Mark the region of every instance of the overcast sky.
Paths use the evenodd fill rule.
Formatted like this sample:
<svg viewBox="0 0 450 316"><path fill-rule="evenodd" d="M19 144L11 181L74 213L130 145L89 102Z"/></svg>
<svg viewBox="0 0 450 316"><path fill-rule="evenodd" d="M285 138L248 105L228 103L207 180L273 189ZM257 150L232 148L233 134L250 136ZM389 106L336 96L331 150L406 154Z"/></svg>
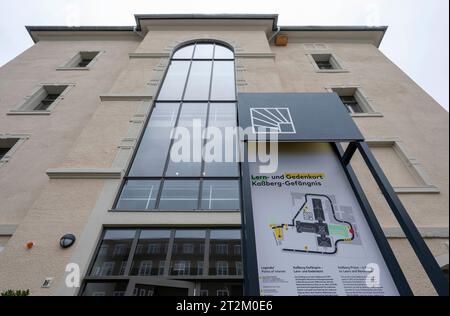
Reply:
<svg viewBox="0 0 450 316"><path fill-rule="evenodd" d="M381 46L382 51L442 105L448 111L449 101L449 0L443 0L229 0L49 0L0 0L0 65L4 64L33 44L25 29L24 25L135 25L133 14L181 13L279 13L279 25L388 25L389 29Z"/></svg>

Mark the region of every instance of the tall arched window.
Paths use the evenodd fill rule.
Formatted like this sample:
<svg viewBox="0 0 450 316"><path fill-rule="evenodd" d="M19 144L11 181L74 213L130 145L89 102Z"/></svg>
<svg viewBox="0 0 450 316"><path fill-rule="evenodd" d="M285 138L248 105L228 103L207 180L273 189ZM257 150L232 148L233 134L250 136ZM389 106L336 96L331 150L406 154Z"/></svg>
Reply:
<svg viewBox="0 0 450 316"><path fill-rule="evenodd" d="M196 119L203 129L207 127L217 127L223 131L227 127L235 127L237 123L234 56L233 51L221 44L201 41L180 47L176 50L171 58L169 67L159 91L150 117L122 186L115 208L117 210L146 211L154 209L163 210L234 210L240 209L239 184L239 167L237 162L198 162L175 162L169 158L174 141L171 137L172 130L176 127L181 126L193 131L193 123ZM199 135L192 133L191 144L202 144L206 141ZM191 157L202 155L198 146L192 145ZM224 142L223 151L227 147Z"/></svg>

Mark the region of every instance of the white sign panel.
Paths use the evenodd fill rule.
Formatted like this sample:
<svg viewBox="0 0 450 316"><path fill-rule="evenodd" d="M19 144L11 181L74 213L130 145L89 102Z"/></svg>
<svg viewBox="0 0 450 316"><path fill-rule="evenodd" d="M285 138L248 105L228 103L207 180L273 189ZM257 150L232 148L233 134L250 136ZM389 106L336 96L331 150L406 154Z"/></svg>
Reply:
<svg viewBox="0 0 450 316"><path fill-rule="evenodd" d="M250 178L260 290L260 295L399 295L398 291L340 163L337 157L328 143L279 143L279 157L278 172L274 174L260 174L258 163L250 163Z"/></svg>

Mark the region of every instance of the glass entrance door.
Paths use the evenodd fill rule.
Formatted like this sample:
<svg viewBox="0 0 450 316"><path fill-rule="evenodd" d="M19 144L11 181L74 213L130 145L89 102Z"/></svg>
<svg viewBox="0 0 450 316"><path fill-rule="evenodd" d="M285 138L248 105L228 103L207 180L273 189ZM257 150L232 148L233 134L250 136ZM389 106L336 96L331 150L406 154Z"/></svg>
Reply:
<svg viewBox="0 0 450 316"><path fill-rule="evenodd" d="M191 282L171 280L154 280L150 281L143 278L141 279L132 279L129 283L125 295L128 296L195 296L195 283Z"/></svg>

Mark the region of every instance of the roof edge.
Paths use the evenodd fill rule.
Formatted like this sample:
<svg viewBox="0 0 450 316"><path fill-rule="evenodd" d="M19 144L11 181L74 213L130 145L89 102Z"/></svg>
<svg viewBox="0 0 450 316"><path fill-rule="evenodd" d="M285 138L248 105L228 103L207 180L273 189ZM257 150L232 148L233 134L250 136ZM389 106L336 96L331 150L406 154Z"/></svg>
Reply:
<svg viewBox="0 0 450 316"><path fill-rule="evenodd" d="M141 31L141 27L140 20L167 20L176 19L183 20L181 19L204 20L215 20L213 19L222 20L237 20L241 19L252 20L263 20L265 19L272 20L272 28L274 31L277 27L278 19L278 14L135 14L135 18L137 30Z"/></svg>
<svg viewBox="0 0 450 316"><path fill-rule="evenodd" d="M117 32L126 32L141 31L141 20L181 20L185 19L190 20L263 20L267 19L272 21L272 31L279 30L283 32L313 32L317 31L352 32L382 32L376 44L379 47L389 26L278 26L278 14L134 14L136 26L24 26L35 44L40 40L32 32L43 32L47 31L54 32L62 31L71 32L94 31Z"/></svg>
<svg viewBox="0 0 450 316"><path fill-rule="evenodd" d="M60 31L63 32L71 32L95 31L118 32L133 32L134 28L133 26L24 26L35 44L38 42L37 38L33 34L33 32L47 32L45 31L56 32Z"/></svg>

